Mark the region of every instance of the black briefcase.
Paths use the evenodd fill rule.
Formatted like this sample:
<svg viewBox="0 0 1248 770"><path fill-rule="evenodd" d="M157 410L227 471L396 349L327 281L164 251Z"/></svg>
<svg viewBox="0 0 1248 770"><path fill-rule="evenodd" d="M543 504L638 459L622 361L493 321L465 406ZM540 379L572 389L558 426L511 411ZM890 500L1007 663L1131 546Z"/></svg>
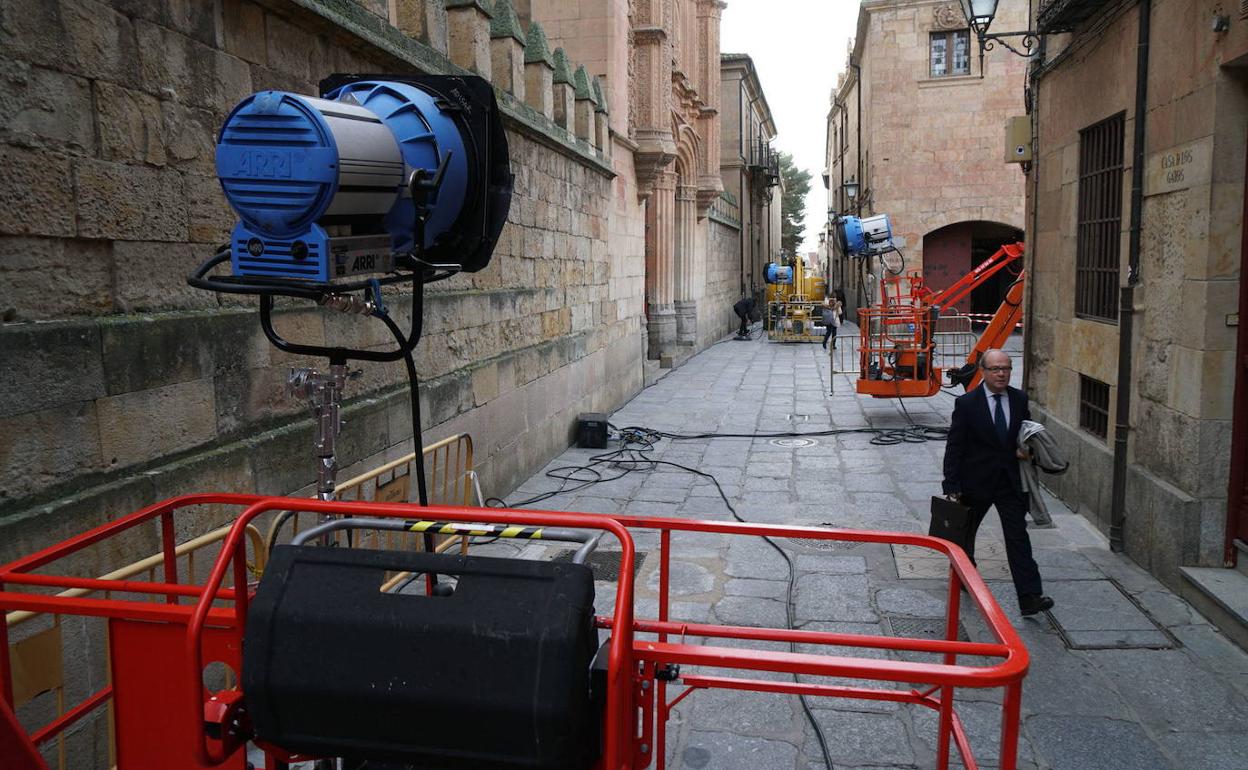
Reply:
<svg viewBox="0 0 1248 770"><path fill-rule="evenodd" d="M931 501L931 517L928 534L949 541L967 550L970 539L973 535L970 530L970 514L969 507L959 502L953 501L941 496L932 496Z"/></svg>

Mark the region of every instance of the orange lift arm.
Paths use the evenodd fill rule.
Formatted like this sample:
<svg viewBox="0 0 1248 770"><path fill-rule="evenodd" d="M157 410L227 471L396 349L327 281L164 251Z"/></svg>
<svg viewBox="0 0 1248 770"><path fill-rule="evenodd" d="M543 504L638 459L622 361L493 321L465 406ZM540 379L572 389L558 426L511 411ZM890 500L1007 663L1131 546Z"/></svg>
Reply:
<svg viewBox="0 0 1248 770"><path fill-rule="evenodd" d="M1005 343L1021 318L1023 309L1022 304L1026 276L1024 271L1007 290L1006 296L975 345L968 354L966 364L958 369L947 372L952 385L962 384L966 393L978 386L982 378L982 374L978 364L981 356L988 350L1001 348Z"/></svg>
<svg viewBox="0 0 1248 770"><path fill-rule="evenodd" d="M1012 244L1005 244L999 250L969 273L947 288L929 297L926 301L943 309L954 306L965 298L972 291L998 272L1022 257L1025 249L1023 241Z"/></svg>

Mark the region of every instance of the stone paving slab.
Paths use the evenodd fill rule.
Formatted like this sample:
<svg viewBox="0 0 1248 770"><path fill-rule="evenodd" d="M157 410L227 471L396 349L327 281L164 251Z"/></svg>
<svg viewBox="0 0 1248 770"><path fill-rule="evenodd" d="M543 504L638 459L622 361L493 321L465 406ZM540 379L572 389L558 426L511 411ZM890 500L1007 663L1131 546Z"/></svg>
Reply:
<svg viewBox="0 0 1248 770"><path fill-rule="evenodd" d="M1018 767L1026 770L1226 770L1248 766L1248 656L1174 593L1129 559L1109 551L1103 533L1055 499L1047 498L1055 526L1030 531L1047 591L1059 602L1053 611L1024 619L1019 613L995 513L988 514L976 550L982 577L1030 652L1030 669L1024 684ZM942 442L880 444L866 434L815 435L809 446L783 446L768 437L661 440L650 455L714 474L738 514L749 521L926 533L929 498L940 491ZM816 345L757 342L715 345L684 363L610 417L614 424L684 432L772 433L906 427L912 419L930 426L947 425L954 400L947 394L906 403L857 397L851 375L829 375L828 359ZM886 637L893 625L909 627L943 618L948 566L930 550L876 544L777 539L794 566L792 612L799 628ZM828 770L798 698L767 693L696 692L681 702L667 728L669 769ZM789 563L763 539L682 532L674 536L672 618L689 621L782 626L788 621ZM922 706L840 698L810 698L810 705L830 749L833 770L916 770L936 767L936 715ZM541 508L727 521L731 514L713 483L669 465L550 497ZM996 768L1002 691L961 689L956 700L982 768ZM657 613L658 536L644 531L635 540L645 555L638 574L636 610L640 618ZM817 650L825 654L901 660L922 659L924 654L846 647ZM994 642L977 611L964 600L960 622L971 641ZM527 558L551 558L556 546L500 544L489 547ZM562 483L538 473L508 500L558 489ZM543 470L576 465L605 450L569 450ZM722 646L785 651L788 644L722 640ZM595 583L600 613L615 600L614 583ZM1154 645L1160 639L1172 649L1070 649L1075 646ZM751 671L750 678L784 680L784 674ZM840 684L874 686L860 681L819 679ZM733 675L720 668L698 673Z"/></svg>
<svg viewBox="0 0 1248 770"><path fill-rule="evenodd" d="M1136 647L1169 648L1175 646L1171 637L1167 635L1111 581L1103 580L1049 580L1046 584L1047 593L1058 603L1050 614L1071 647L1080 649L1099 648L1125 648Z"/></svg>

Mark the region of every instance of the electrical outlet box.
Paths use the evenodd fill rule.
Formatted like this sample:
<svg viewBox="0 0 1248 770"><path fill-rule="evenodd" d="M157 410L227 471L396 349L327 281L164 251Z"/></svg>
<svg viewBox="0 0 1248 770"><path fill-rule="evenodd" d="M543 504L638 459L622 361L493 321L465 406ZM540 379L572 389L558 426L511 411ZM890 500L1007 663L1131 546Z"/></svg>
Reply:
<svg viewBox="0 0 1248 770"><path fill-rule="evenodd" d="M601 413L582 413L578 416L577 425L577 447L582 448L607 448L608 436L608 416Z"/></svg>
<svg viewBox="0 0 1248 770"><path fill-rule="evenodd" d="M1008 119L1005 128L1005 163L1028 163L1033 161L1031 120L1029 116L1016 116Z"/></svg>

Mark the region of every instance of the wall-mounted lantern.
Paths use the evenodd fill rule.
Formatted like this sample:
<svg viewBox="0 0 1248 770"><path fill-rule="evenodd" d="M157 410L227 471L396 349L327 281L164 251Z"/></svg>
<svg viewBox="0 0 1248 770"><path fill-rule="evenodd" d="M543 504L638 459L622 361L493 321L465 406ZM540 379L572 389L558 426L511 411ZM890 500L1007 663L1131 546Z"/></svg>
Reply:
<svg viewBox="0 0 1248 770"><path fill-rule="evenodd" d="M998 42L1014 54L1028 59L1037 53L1040 34L1031 30L996 33L989 32L997 12L1000 0L959 0L962 11L971 30L975 33L979 46L980 74L983 78L983 67L984 51L993 49ZM1028 26L1033 18L1031 0L1028 0ZM1020 38L1015 47L1006 38Z"/></svg>

